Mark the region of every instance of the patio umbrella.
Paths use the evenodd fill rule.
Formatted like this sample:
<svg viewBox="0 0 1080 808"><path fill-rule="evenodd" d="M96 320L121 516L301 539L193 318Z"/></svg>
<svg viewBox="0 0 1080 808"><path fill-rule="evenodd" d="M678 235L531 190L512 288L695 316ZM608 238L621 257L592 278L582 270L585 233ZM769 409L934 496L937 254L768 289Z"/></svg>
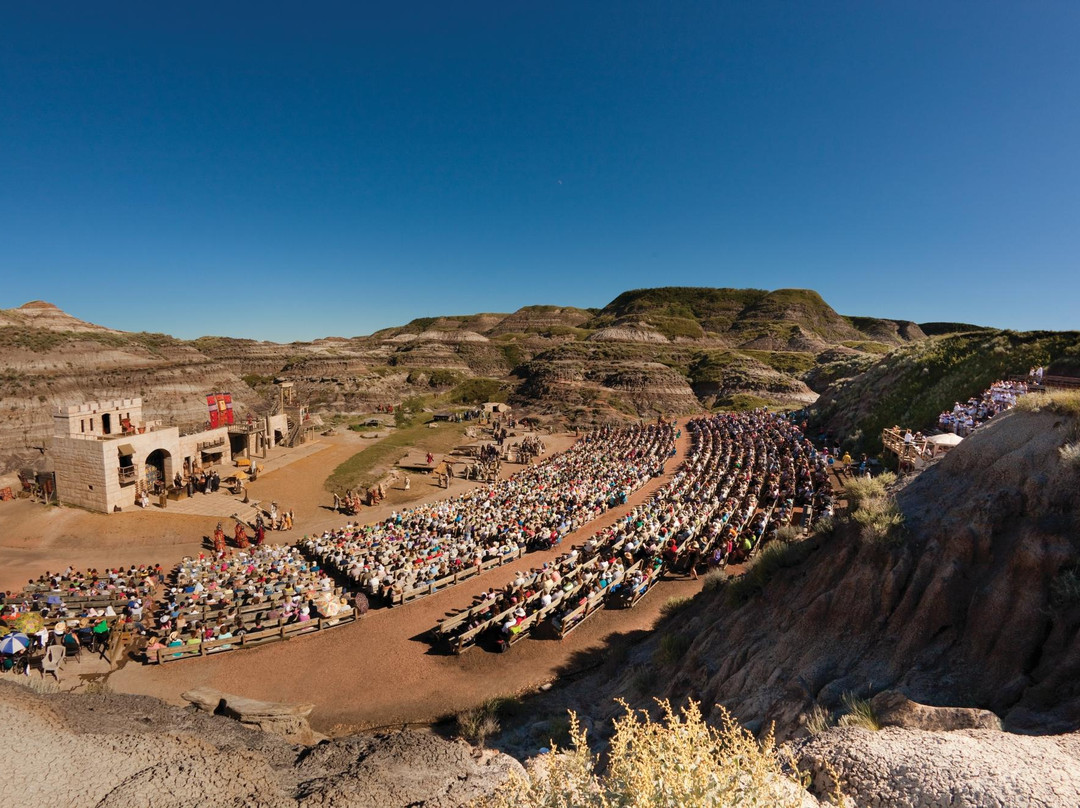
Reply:
<svg viewBox="0 0 1080 808"><path fill-rule="evenodd" d="M32 612L24 614L17 618L14 625L17 630L27 634L36 633L44 627L45 622L41 615L35 612Z"/></svg>
<svg viewBox="0 0 1080 808"><path fill-rule="evenodd" d="M25 651L29 644L29 639L25 634L19 633L12 633L0 639L0 653L5 654L16 654Z"/></svg>

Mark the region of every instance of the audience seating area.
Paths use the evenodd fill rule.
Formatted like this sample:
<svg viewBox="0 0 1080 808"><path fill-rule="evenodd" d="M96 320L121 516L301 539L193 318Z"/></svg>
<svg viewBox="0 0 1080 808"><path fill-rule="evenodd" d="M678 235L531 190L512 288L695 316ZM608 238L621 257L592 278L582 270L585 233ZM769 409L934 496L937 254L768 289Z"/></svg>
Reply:
<svg viewBox="0 0 1080 808"><path fill-rule="evenodd" d="M751 413L692 420L687 424L693 440L692 450L669 483L647 503L631 510L623 519L549 564L519 576L500 593L489 590L478 597L476 605L440 623L431 633L433 643L457 654L487 637L502 650L528 635L564 637L604 607L632 608L665 574L742 562L801 511L801 526L808 530L816 513L829 512L832 495L825 455L820 455L792 422L768 413Z"/></svg>
<svg viewBox="0 0 1080 808"><path fill-rule="evenodd" d="M44 653L56 625L75 637L73 649L82 651L76 632L84 621L102 634L144 637L147 662L163 662L207 655L322 630L359 618L351 593L358 591L401 605L521 558L528 548L552 545L608 509L625 503L631 493L662 472L674 450L675 427L661 423L593 431L564 453L527 467L510 479L497 481L452 498L396 513L382 522L365 526L353 525L290 545L266 545L184 559L174 572L166 574L159 565L104 571L46 573L21 591L3 596L2 626L13 625L22 614L33 613L42 625L33 642ZM584 583L588 564L578 573Z"/></svg>
<svg viewBox="0 0 1080 808"><path fill-rule="evenodd" d="M470 578L480 570L515 560L540 538L549 546L611 508L625 503L632 493L663 471L666 461L674 452L674 428L666 423L618 429L605 429L589 434L567 451L536 466L529 466L511 478L448 499L409 509L371 526L353 526L304 541L304 549L353 586L387 602L401 604Z"/></svg>
<svg viewBox="0 0 1080 808"><path fill-rule="evenodd" d="M965 403L956 402L953 408L944 412L939 416L938 422L940 429L965 437L994 416L1015 406L1018 397L1028 392L1028 384L1023 381L996 381L979 396L971 398Z"/></svg>

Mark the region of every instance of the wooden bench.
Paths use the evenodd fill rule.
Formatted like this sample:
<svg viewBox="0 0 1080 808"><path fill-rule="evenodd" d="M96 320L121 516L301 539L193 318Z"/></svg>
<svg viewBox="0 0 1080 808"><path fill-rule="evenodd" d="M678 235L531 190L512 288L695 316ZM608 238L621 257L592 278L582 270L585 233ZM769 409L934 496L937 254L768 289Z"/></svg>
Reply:
<svg viewBox="0 0 1080 808"><path fill-rule="evenodd" d="M183 659L206 656L210 654L256 646L270 642L282 641L305 634L318 632L356 621L359 615L357 610L353 609L336 617L330 618L321 617L303 622L287 623L283 620L278 620L278 625L259 632L247 632L239 637L225 638L156 649L147 661L162 664Z"/></svg>

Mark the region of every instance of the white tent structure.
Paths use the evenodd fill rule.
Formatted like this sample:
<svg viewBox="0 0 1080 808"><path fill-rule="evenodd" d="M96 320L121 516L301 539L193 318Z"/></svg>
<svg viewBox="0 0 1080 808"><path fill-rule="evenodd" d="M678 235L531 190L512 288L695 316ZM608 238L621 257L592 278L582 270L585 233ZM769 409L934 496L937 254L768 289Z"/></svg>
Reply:
<svg viewBox="0 0 1080 808"><path fill-rule="evenodd" d="M937 457L943 455L962 442L963 438L953 433L945 433L937 435L931 436L927 438L927 443L932 457Z"/></svg>

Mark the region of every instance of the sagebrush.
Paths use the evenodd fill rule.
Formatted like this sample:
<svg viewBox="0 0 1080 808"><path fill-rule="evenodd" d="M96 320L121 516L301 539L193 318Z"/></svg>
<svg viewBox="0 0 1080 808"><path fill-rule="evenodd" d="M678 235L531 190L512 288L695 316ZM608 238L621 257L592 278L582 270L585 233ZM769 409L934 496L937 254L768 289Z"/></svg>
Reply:
<svg viewBox="0 0 1080 808"><path fill-rule="evenodd" d="M784 772L784 761L778 752L771 733L760 743L720 707L720 728L708 726L694 702L676 712L667 701L659 701L663 719L654 722L647 713L632 711L624 703L625 713L614 722L614 733L609 746L607 767L602 772L575 714L570 712L570 748L544 755L528 780L514 779L493 795L472 804L481 808L649 808L753 806L785 808L803 805L804 790Z"/></svg>

